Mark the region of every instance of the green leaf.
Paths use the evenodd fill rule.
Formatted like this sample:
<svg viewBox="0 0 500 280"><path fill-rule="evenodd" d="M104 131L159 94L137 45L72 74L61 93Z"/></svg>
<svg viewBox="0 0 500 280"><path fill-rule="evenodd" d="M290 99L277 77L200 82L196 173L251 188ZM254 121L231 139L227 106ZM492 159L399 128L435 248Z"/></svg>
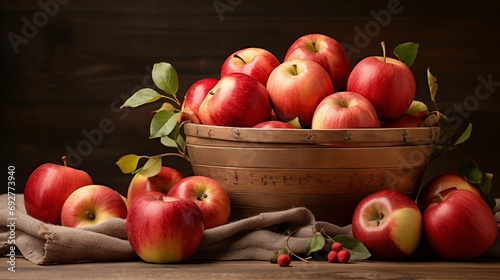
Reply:
<svg viewBox="0 0 500 280"><path fill-rule="evenodd" d="M127 154L129 155L122 156L116 163L120 169L124 174L128 174L134 172L136 169L139 161L141 157L137 155L133 154Z"/></svg>
<svg viewBox="0 0 500 280"><path fill-rule="evenodd" d="M175 106L170 103L166 102L164 102L161 107L157 110L153 111L153 113L156 113L160 111L166 111L175 112L176 110Z"/></svg>
<svg viewBox="0 0 500 280"><path fill-rule="evenodd" d="M472 129L472 123L469 123L467 128L466 129L457 140L455 143L455 145L458 145L464 142L470 137Z"/></svg>
<svg viewBox="0 0 500 280"><path fill-rule="evenodd" d="M306 255L310 255L312 253L320 250L324 247L325 243L325 238L321 233L317 232L312 238L307 241L305 248Z"/></svg>
<svg viewBox="0 0 500 280"><path fill-rule="evenodd" d="M362 242L361 242L356 239L349 236L343 235L338 235L333 238L333 240L342 243L344 248L349 251L350 251L351 255L350 260L354 261L357 260L361 260L369 258L371 254Z"/></svg>
<svg viewBox="0 0 500 280"><path fill-rule="evenodd" d="M471 184L480 184L482 180L483 176L483 175L480 169L476 166L474 166L466 164L461 164L459 167L459 173L463 176L464 176L467 181Z"/></svg>
<svg viewBox="0 0 500 280"><path fill-rule="evenodd" d="M146 177L152 177L158 174L160 171L162 165L162 161L161 157L157 156L155 156L148 159L142 168L139 172L142 175Z"/></svg>
<svg viewBox="0 0 500 280"><path fill-rule="evenodd" d="M151 122L150 129L150 139L168 136L171 132L176 126L178 122L179 116L180 113L174 113L170 111L163 110L157 112L154 116Z"/></svg>
<svg viewBox="0 0 500 280"><path fill-rule="evenodd" d="M282 247L271 256L270 261L272 263L277 263L277 258L282 254L289 254L289 251L285 248L287 247Z"/></svg>
<svg viewBox="0 0 500 280"><path fill-rule="evenodd" d="M162 62L154 64L152 72L152 78L154 83L158 88L171 95L176 95L179 85L178 79L178 75L176 71L173 66L169 63Z"/></svg>
<svg viewBox="0 0 500 280"><path fill-rule="evenodd" d="M163 96L153 89L149 88L143 88L134 93L131 97L129 97L121 107L121 108L128 107L136 107L149 103L153 102L163 97Z"/></svg>
<svg viewBox="0 0 500 280"><path fill-rule="evenodd" d="M427 74L428 84L430 92L431 99L435 105L436 106L436 110L439 111L435 98L438 90L438 86L437 79L435 76L434 77L430 71L430 68L427 69Z"/></svg>
<svg viewBox="0 0 500 280"><path fill-rule="evenodd" d="M167 147L171 147L173 148L177 147L177 142L173 139L169 137L171 136L164 136L160 138L160 140L161 144Z"/></svg>
<svg viewBox="0 0 500 280"><path fill-rule="evenodd" d="M411 104L406 113L408 114L412 114L420 112L424 112L424 113L428 114L429 112L428 108L426 104L420 101L414 100Z"/></svg>
<svg viewBox="0 0 500 280"><path fill-rule="evenodd" d="M419 45L420 44L411 42L407 42L399 45L394 49L394 53L398 58L401 62L405 63L408 67L412 66L416 58L418 51Z"/></svg>

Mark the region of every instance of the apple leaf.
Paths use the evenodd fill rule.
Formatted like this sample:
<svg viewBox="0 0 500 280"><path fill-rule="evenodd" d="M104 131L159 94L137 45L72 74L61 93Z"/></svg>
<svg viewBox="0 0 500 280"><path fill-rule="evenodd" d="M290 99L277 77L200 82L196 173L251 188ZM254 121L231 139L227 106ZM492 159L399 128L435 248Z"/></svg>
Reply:
<svg viewBox="0 0 500 280"><path fill-rule="evenodd" d="M170 111L165 110L161 110L156 113L153 118L151 122L150 129L150 139L168 136L173 129L174 129L178 122L179 116L180 113L174 113Z"/></svg>
<svg viewBox="0 0 500 280"><path fill-rule="evenodd" d="M428 114L429 112L427 105L421 101L413 100L411 104L406 113L408 114L412 114L420 112L424 112L424 113Z"/></svg>
<svg viewBox="0 0 500 280"><path fill-rule="evenodd" d="M317 232L316 232L314 236L310 239L307 242L305 248L306 255L310 255L312 253L320 250L324 247L325 243L325 238L321 233Z"/></svg>
<svg viewBox="0 0 500 280"><path fill-rule="evenodd" d="M153 111L153 113L156 113L163 110L173 112L177 111L176 110L175 106L170 103L166 102L164 102L161 107L157 110Z"/></svg>
<svg viewBox="0 0 500 280"><path fill-rule="evenodd" d="M168 94L175 96L178 90L179 85L178 76L177 72L170 63L162 62L154 64L152 72L152 78L154 83L158 88L162 90Z"/></svg>
<svg viewBox="0 0 500 280"><path fill-rule="evenodd" d="M470 137L472 129L472 123L469 123L466 129L457 140L456 139L455 145L458 145L464 142Z"/></svg>
<svg viewBox="0 0 500 280"><path fill-rule="evenodd" d="M127 154L129 155L122 156L116 163L120 169L124 174L129 174L135 171L137 167L138 163L141 158L142 157L134 154Z"/></svg>
<svg viewBox="0 0 500 280"><path fill-rule="evenodd" d="M430 72L430 68L427 69L427 74L428 84L430 92L431 99L434 104L437 111L439 111L436 101L436 96L438 89L438 87L437 78Z"/></svg>
<svg viewBox="0 0 500 280"><path fill-rule="evenodd" d="M131 97L129 97L121 107L121 108L130 107L136 107L149 103L153 102L165 96L159 94L156 90L149 88L143 88L134 93Z"/></svg>
<svg viewBox="0 0 500 280"><path fill-rule="evenodd" d="M407 42L399 45L393 51L396 56L401 62L405 63L408 67L412 66L416 58L418 51L419 45L420 44L411 42Z"/></svg>
<svg viewBox="0 0 500 280"><path fill-rule="evenodd" d="M155 156L149 158L139 172L142 175L146 177L150 177L154 176L159 173L160 170L162 165L162 158L159 156Z"/></svg>
<svg viewBox="0 0 500 280"><path fill-rule="evenodd" d="M271 256L270 261L272 263L277 263L277 259L280 255L285 254L289 255L288 254L290 253L285 246L283 246Z"/></svg>
<svg viewBox="0 0 500 280"><path fill-rule="evenodd" d="M361 260L369 258L371 254L364 244L356 239L346 235L339 235L332 238L333 240L334 241L342 243L344 248L350 252L351 254L350 260L354 261L357 260Z"/></svg>
<svg viewBox="0 0 500 280"><path fill-rule="evenodd" d="M461 164L459 167L459 173L471 184L479 188L484 195L483 197L484 199L493 210L496 205L496 201L490 194L492 183L493 174L487 173L481 171L478 166L465 164Z"/></svg>

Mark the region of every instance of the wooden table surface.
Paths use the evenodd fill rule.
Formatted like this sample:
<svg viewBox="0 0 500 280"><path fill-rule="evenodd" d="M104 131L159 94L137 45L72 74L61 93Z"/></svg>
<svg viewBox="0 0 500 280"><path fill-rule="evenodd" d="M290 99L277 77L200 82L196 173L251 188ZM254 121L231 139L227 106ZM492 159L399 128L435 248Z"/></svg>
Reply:
<svg viewBox="0 0 500 280"><path fill-rule="evenodd" d="M4 265L4 270L0 272L0 279L144 279L266 279L475 279L500 279L500 260L480 260L473 262L449 262L439 261L419 262L413 261L393 262L359 261L346 264L333 264L323 261L307 262L293 261L290 267L283 267L263 261L240 261L194 262L179 264L152 264L139 261L135 262L85 263L43 266L34 264L22 258L17 258L16 263L16 272L9 272Z"/></svg>

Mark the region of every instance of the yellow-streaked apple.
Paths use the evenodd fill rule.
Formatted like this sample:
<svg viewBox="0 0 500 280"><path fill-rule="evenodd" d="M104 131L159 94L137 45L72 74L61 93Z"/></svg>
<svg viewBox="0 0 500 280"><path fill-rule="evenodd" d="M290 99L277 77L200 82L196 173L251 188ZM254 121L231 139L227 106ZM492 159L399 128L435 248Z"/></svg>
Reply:
<svg viewBox="0 0 500 280"><path fill-rule="evenodd" d="M201 211L197 204L192 200L172 197L156 192L151 192L143 195L133 202L126 220L126 230L128 239L132 247L141 259L147 262L156 263L174 263L187 261L198 249L201 243L204 231L203 216Z"/></svg>
<svg viewBox="0 0 500 280"><path fill-rule="evenodd" d="M352 219L352 227L353 237L360 241L367 247L373 259L382 260L399 260L407 257L415 252L420 243L422 231L422 215L415 202L408 196L401 192L393 190L382 190L371 194L362 199L355 209Z"/></svg>
<svg viewBox="0 0 500 280"><path fill-rule="evenodd" d="M170 167L166 166L162 166L159 173L155 176L149 177L144 176L139 173L135 174L129 184L127 192L127 198L131 204L133 203L136 198L145 193L151 191L156 191L161 192L166 194L173 185L177 182L183 178L183 176L177 169Z"/></svg>
<svg viewBox="0 0 500 280"><path fill-rule="evenodd" d="M107 186L101 185L87 185L75 190L66 200L62 208L61 217L61 224L64 226L77 228L95 225L99 224L111 218L120 218L125 219L127 216L127 207L126 203L122 197L118 192Z"/></svg>
<svg viewBox="0 0 500 280"><path fill-rule="evenodd" d="M318 104L312 119L311 128L314 129L331 129L354 128L378 128L380 123L376 113L375 109L369 100L359 94L352 92L343 91L341 92L337 92L326 97Z"/></svg>
<svg viewBox="0 0 500 280"><path fill-rule="evenodd" d="M167 195L173 197L190 199L197 203L203 215L205 229L208 229L227 224L229 219L231 210L231 205L229 196L225 189L218 181L206 176L187 176L173 185Z"/></svg>

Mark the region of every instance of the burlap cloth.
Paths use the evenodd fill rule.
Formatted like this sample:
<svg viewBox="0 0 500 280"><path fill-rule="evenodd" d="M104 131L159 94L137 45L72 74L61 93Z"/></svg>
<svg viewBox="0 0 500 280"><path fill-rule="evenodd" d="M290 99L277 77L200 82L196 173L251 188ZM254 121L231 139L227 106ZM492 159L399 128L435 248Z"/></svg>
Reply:
<svg viewBox="0 0 500 280"><path fill-rule="evenodd" d="M15 221L15 245L23 257L36 264L52 264L88 261L96 262L105 261L120 261L139 260L126 238L125 219L112 219L99 225L82 229L77 229L47 224L26 215L23 200L22 194L16 194L16 209L15 216L11 216L7 207L7 197L4 193L0 198L0 255L4 256L10 252L9 236L11 232L8 226L11 222ZM329 223L316 220L312 213L306 208L299 207L282 211L265 213L252 217L232 222L226 225L211 229L205 230L202 244L192 259L197 260L270 260L271 256L286 243L295 254L304 254L306 242L313 236L314 232L321 230L330 236L343 235L353 236L350 225L342 227ZM493 247L481 257L488 258L500 258L500 235ZM277 230L284 225L296 230L292 236L288 237ZM416 253L414 257L427 257L433 253L424 248ZM497 220L500 224L500 206L495 209ZM323 251L328 250L328 242ZM500 205L500 199L497 199L497 205ZM14 221L7 218L18 218Z"/></svg>

